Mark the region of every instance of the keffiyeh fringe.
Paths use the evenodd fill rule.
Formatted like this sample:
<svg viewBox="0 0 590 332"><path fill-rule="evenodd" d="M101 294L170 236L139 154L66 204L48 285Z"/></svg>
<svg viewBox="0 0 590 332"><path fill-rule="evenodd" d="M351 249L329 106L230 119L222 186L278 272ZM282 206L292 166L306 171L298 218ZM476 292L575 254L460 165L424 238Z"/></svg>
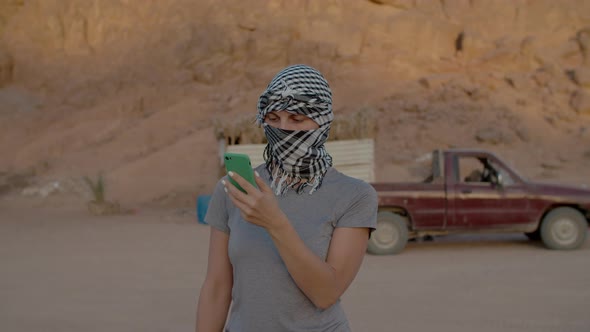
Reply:
<svg viewBox="0 0 590 332"><path fill-rule="evenodd" d="M306 188L310 187L309 194L313 194L321 185L325 174L327 170L322 173L317 175L310 179L305 177L296 176L284 170L278 163L271 158L266 161L266 168L270 175L271 182L270 187L274 191L275 195L280 196L284 195L288 190L293 189L298 194L303 193ZM268 145L265 150L265 159L269 148Z"/></svg>

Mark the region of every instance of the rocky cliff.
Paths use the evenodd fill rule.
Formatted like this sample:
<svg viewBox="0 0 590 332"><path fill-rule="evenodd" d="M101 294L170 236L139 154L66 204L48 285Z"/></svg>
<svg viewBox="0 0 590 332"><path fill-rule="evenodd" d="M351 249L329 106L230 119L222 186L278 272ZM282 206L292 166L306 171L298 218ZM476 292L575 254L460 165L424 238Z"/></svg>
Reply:
<svg viewBox="0 0 590 332"><path fill-rule="evenodd" d="M5 0L0 3L0 163L0 188L16 189L27 184L41 186L58 180L64 192L84 191L72 184L82 176L104 173L110 196L127 204L173 202L191 205L196 194L209 193L218 176L217 143L213 124L255 114L256 99L274 73L288 64L306 63L321 69L333 86L336 116L369 110L376 122L377 176L379 180L401 180L412 176L413 160L437 147L481 147L495 151L530 177L590 184L590 2L582 0L396 0L316 1L250 0L238 1L206 0Z"/></svg>

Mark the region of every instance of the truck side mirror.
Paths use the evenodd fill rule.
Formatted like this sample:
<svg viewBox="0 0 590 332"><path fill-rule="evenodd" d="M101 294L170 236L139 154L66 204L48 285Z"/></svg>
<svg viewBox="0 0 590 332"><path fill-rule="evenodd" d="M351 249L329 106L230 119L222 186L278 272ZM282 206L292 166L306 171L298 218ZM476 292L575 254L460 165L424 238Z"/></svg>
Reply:
<svg viewBox="0 0 590 332"><path fill-rule="evenodd" d="M498 172L497 171L495 175L492 179L493 183L497 186L501 188L503 187L503 178L501 173Z"/></svg>

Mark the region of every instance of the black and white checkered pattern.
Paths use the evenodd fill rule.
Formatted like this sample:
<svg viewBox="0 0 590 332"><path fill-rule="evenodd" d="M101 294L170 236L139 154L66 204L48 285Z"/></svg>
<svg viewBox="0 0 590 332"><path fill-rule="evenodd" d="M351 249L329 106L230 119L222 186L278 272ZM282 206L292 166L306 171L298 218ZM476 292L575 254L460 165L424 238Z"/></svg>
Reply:
<svg viewBox="0 0 590 332"><path fill-rule="evenodd" d="M306 187L310 187L310 194L319 188L326 172L332 165L332 159L326 150L324 144L328 138L331 123L333 119L331 90L327 82L320 72L313 68L305 65L293 65L282 70L274 77L259 99L258 106L257 123L263 125L268 142L265 151L266 166L271 175L271 186L277 195L283 194L290 188L296 189L299 194ZM319 129L304 131L292 131L284 130L270 126L264 123L265 116L270 112L281 110L308 116L319 125Z"/></svg>

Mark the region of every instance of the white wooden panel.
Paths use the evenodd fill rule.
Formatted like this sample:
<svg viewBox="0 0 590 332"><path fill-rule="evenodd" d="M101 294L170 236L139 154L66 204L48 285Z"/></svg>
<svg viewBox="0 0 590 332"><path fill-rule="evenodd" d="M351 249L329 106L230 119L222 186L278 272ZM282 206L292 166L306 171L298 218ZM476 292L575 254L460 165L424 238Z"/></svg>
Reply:
<svg viewBox="0 0 590 332"><path fill-rule="evenodd" d="M373 140L348 140L346 141L335 141L326 143L326 147L333 159L335 165L365 164L368 163L373 164L374 156Z"/></svg>
<svg viewBox="0 0 590 332"><path fill-rule="evenodd" d="M367 182L372 182L374 179L374 173L372 168L367 164L363 165L350 165L346 166L338 165L334 165L336 169L345 174L349 176L363 180Z"/></svg>
<svg viewBox="0 0 590 332"><path fill-rule="evenodd" d="M344 174L370 182L374 180L374 141L371 139L365 139L361 140L352 140L332 141L326 142L326 149L333 159L333 166ZM264 163L263 155L265 144L248 144L246 145L233 145L227 146L227 152L238 153L243 153L249 155L253 166L256 166Z"/></svg>

